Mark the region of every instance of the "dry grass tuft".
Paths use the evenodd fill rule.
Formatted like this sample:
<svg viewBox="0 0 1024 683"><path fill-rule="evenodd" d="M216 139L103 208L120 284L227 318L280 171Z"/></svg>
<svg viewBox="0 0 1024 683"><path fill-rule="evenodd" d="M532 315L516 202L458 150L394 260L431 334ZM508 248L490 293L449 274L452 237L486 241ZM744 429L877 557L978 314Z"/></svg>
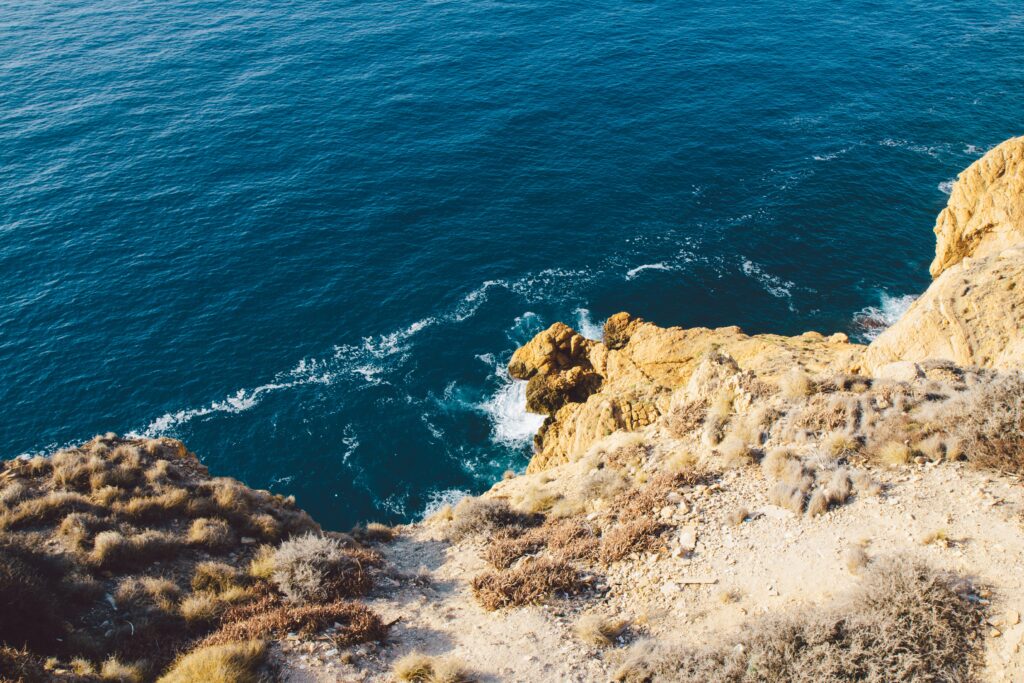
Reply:
<svg viewBox="0 0 1024 683"><path fill-rule="evenodd" d="M102 681L108 681L114 683L141 683L145 680L142 668L137 665L126 664L121 662L115 658L111 657L104 661L100 669L99 676Z"/></svg>
<svg viewBox="0 0 1024 683"><path fill-rule="evenodd" d="M736 468L748 465L753 462L753 452L750 446L741 438L734 434L729 434L722 440L717 449L724 467Z"/></svg>
<svg viewBox="0 0 1024 683"><path fill-rule="evenodd" d="M157 683L270 683L273 679L265 672L261 670L266 660L267 648L264 642L255 640L245 642L229 643L198 648L178 659L169 671L159 679Z"/></svg>
<svg viewBox="0 0 1024 683"><path fill-rule="evenodd" d="M490 610L541 603L557 592L574 594L582 590L583 586L577 570L563 560L557 559L542 558L523 562L515 569L500 571L489 571L475 577L472 582L472 589L475 597L485 609Z"/></svg>
<svg viewBox="0 0 1024 683"><path fill-rule="evenodd" d="M895 441L888 441L878 448L875 454L877 460L886 465L893 467L904 465L910 462L912 453L909 447L902 443Z"/></svg>
<svg viewBox="0 0 1024 683"><path fill-rule="evenodd" d="M232 565L220 562L207 561L196 565L191 581L191 586L194 591L203 592L221 593L239 586L243 576L241 571Z"/></svg>
<svg viewBox="0 0 1024 683"><path fill-rule="evenodd" d="M849 572L855 575L860 575L868 565L869 558L863 547L859 545L851 545L844 553L843 558L843 562Z"/></svg>
<svg viewBox="0 0 1024 683"><path fill-rule="evenodd" d="M860 447L858 441L848 434L840 432L831 432L824 437L821 442L821 446L824 452L829 456L835 459L845 458L856 454Z"/></svg>
<svg viewBox="0 0 1024 683"><path fill-rule="evenodd" d="M780 391L785 398L792 400L803 398L813 394L813 385L810 379L802 368L794 367L787 373L781 376L778 383Z"/></svg>
<svg viewBox="0 0 1024 683"><path fill-rule="evenodd" d="M449 657L441 658L431 657L415 651L400 658L393 667L393 674L396 680L411 683L471 683L475 680L470 673L460 661Z"/></svg>
<svg viewBox="0 0 1024 683"><path fill-rule="evenodd" d="M946 529L935 529L925 534L921 539L921 545L938 545L944 547L949 547L951 540Z"/></svg>
<svg viewBox="0 0 1024 683"><path fill-rule="evenodd" d="M769 502L774 505L787 509L798 515L802 513L804 508L805 496L804 492L798 487L782 482L778 482L769 492Z"/></svg>
<svg viewBox="0 0 1024 683"><path fill-rule="evenodd" d="M578 638L585 643L598 647L609 647L615 645L617 640L625 631L628 625L628 620L612 618L597 614L583 615L576 623L574 629Z"/></svg>
<svg viewBox="0 0 1024 683"><path fill-rule="evenodd" d="M365 525L357 527L352 530L352 536L360 542L369 543L386 543L392 541L397 537L398 533L395 528L376 522L371 522Z"/></svg>
<svg viewBox="0 0 1024 683"><path fill-rule="evenodd" d="M761 461L761 467L764 474L767 478L774 480L780 480L784 477L788 467L797 458L788 448L778 447L768 451Z"/></svg>
<svg viewBox="0 0 1024 683"><path fill-rule="evenodd" d="M481 498L463 498L452 511L452 518L447 528L447 536L454 541L459 541L471 536L493 533L501 528L534 526L538 520L535 516L524 514L515 510L505 501Z"/></svg>
<svg viewBox="0 0 1024 683"><path fill-rule="evenodd" d="M234 545L237 540L236 535L227 521L215 518L200 518L193 521L188 532L188 541L191 545L204 547L212 551L221 551Z"/></svg>

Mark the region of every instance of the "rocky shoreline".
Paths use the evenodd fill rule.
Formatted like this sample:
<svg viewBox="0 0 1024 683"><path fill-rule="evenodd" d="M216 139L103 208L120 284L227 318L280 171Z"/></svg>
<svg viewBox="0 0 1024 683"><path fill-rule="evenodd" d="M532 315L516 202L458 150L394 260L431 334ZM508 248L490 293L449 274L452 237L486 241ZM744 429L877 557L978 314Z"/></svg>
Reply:
<svg viewBox="0 0 1024 683"><path fill-rule="evenodd" d="M1020 680L1024 673L1024 585L1018 571L1024 553L1024 189L1024 137L1001 143L961 174L935 227L937 241L932 284L900 319L868 345L852 343L844 334L748 335L738 328L662 328L623 312L610 318L598 343L557 322L517 351L509 364L510 376L527 382L528 409L545 416L528 470L419 524L395 528L369 525L346 534L325 533L289 500L211 475L179 441L100 438L47 459L5 462L0 470L0 635L2 680L131 681L449 681L490 680L757 681Z"/></svg>

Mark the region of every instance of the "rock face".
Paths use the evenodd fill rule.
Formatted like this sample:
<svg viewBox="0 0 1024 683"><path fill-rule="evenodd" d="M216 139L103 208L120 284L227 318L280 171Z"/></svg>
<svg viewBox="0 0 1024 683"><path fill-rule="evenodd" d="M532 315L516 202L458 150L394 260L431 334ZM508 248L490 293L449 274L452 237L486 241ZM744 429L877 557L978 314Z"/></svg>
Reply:
<svg viewBox="0 0 1024 683"><path fill-rule="evenodd" d="M936 224L936 255L930 269L935 281L894 326L885 331L870 346L865 358L865 369L875 374L885 365L894 361L950 360L958 364L1005 369L1021 367L1024 356L1024 169L1024 136L1001 143L959 175L946 208L939 214Z"/></svg>
<svg viewBox="0 0 1024 683"><path fill-rule="evenodd" d="M936 255L930 267L931 276L936 277L968 256L982 257L996 254L1024 240L1024 136L1005 141L994 148L960 174L953 188L947 206L938 216L934 230L937 238Z"/></svg>
<svg viewBox="0 0 1024 683"><path fill-rule="evenodd" d="M895 324L871 343L865 356L865 369L877 376L882 367L895 361L949 360L959 365L1005 369L1020 368L1024 359L1024 244L981 259L968 257L945 270Z"/></svg>
<svg viewBox="0 0 1024 683"><path fill-rule="evenodd" d="M896 324L867 347L851 344L842 333L828 337L812 332L794 337L744 334L739 328L661 328L622 312L610 318L605 325L603 343L589 341L563 324L556 324L517 351L510 364L510 375L528 381L528 410L549 416L534 440L536 452L529 469L535 471L580 458L595 441L617 430L634 431L651 424L670 409L674 390L685 387L703 360L722 353L735 361L738 370L755 373L759 381L771 384L796 366L810 374L867 373L901 382L919 377L923 361L951 361L961 365L1006 369L1021 367L1024 356L1024 136L1003 142L960 174L947 205L936 220L936 257L930 268L935 281Z"/></svg>
<svg viewBox="0 0 1024 683"><path fill-rule="evenodd" d="M529 469L534 472L581 457L595 441L617 430L635 431L652 423L668 410L673 391L685 385L707 355L719 351L729 354L743 369L756 371L761 380L773 381L797 365L812 373L854 371L860 367L864 347L850 343L843 333L828 337L812 332L795 337L744 334L738 327L717 328L662 328L621 312L606 321L603 344L586 339L560 322L545 330L514 354L509 366L511 377L527 380L528 409L549 416L535 439L536 452Z"/></svg>

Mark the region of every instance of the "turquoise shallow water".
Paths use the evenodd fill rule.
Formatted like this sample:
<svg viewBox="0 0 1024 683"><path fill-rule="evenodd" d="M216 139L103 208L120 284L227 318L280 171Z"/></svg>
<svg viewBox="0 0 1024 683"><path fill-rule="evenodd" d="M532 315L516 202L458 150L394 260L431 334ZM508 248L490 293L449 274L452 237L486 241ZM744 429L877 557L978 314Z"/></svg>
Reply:
<svg viewBox="0 0 1024 683"><path fill-rule="evenodd" d="M624 309L666 325L740 325L749 331L861 331L857 314L870 306L889 316L926 285L934 218L956 173L994 144L1021 131L1024 9L1011 1L789 2L495 2L491 1L143 2L7 2L0 13L0 457L44 451L104 431L182 437L214 471L296 496L325 525L340 528L365 518L410 519L443 497L482 489L509 467L524 467L536 421L522 411L522 392L501 370L514 347L557 319L595 333L604 317Z"/></svg>

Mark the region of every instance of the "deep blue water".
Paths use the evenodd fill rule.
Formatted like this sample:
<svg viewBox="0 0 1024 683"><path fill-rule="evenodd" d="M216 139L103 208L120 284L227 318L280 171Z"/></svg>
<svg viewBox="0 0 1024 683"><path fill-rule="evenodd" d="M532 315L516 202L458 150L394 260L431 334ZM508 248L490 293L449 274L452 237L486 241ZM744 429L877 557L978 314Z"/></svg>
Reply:
<svg viewBox="0 0 1024 683"><path fill-rule="evenodd" d="M508 467L524 467L532 421L523 415L521 392L499 370L517 344L557 319L592 329L613 312L625 309L665 325L740 325L750 332L852 331L857 312L924 290L933 245L932 220L947 198L940 186L993 144L1022 131L1024 7L1016 0L765 0L760 2L391 0L237 1L27 0L0 6L0 457L40 452L105 431L171 435L184 439L214 471L295 496L324 525L339 528L365 518L412 519L447 490L482 490Z"/></svg>

